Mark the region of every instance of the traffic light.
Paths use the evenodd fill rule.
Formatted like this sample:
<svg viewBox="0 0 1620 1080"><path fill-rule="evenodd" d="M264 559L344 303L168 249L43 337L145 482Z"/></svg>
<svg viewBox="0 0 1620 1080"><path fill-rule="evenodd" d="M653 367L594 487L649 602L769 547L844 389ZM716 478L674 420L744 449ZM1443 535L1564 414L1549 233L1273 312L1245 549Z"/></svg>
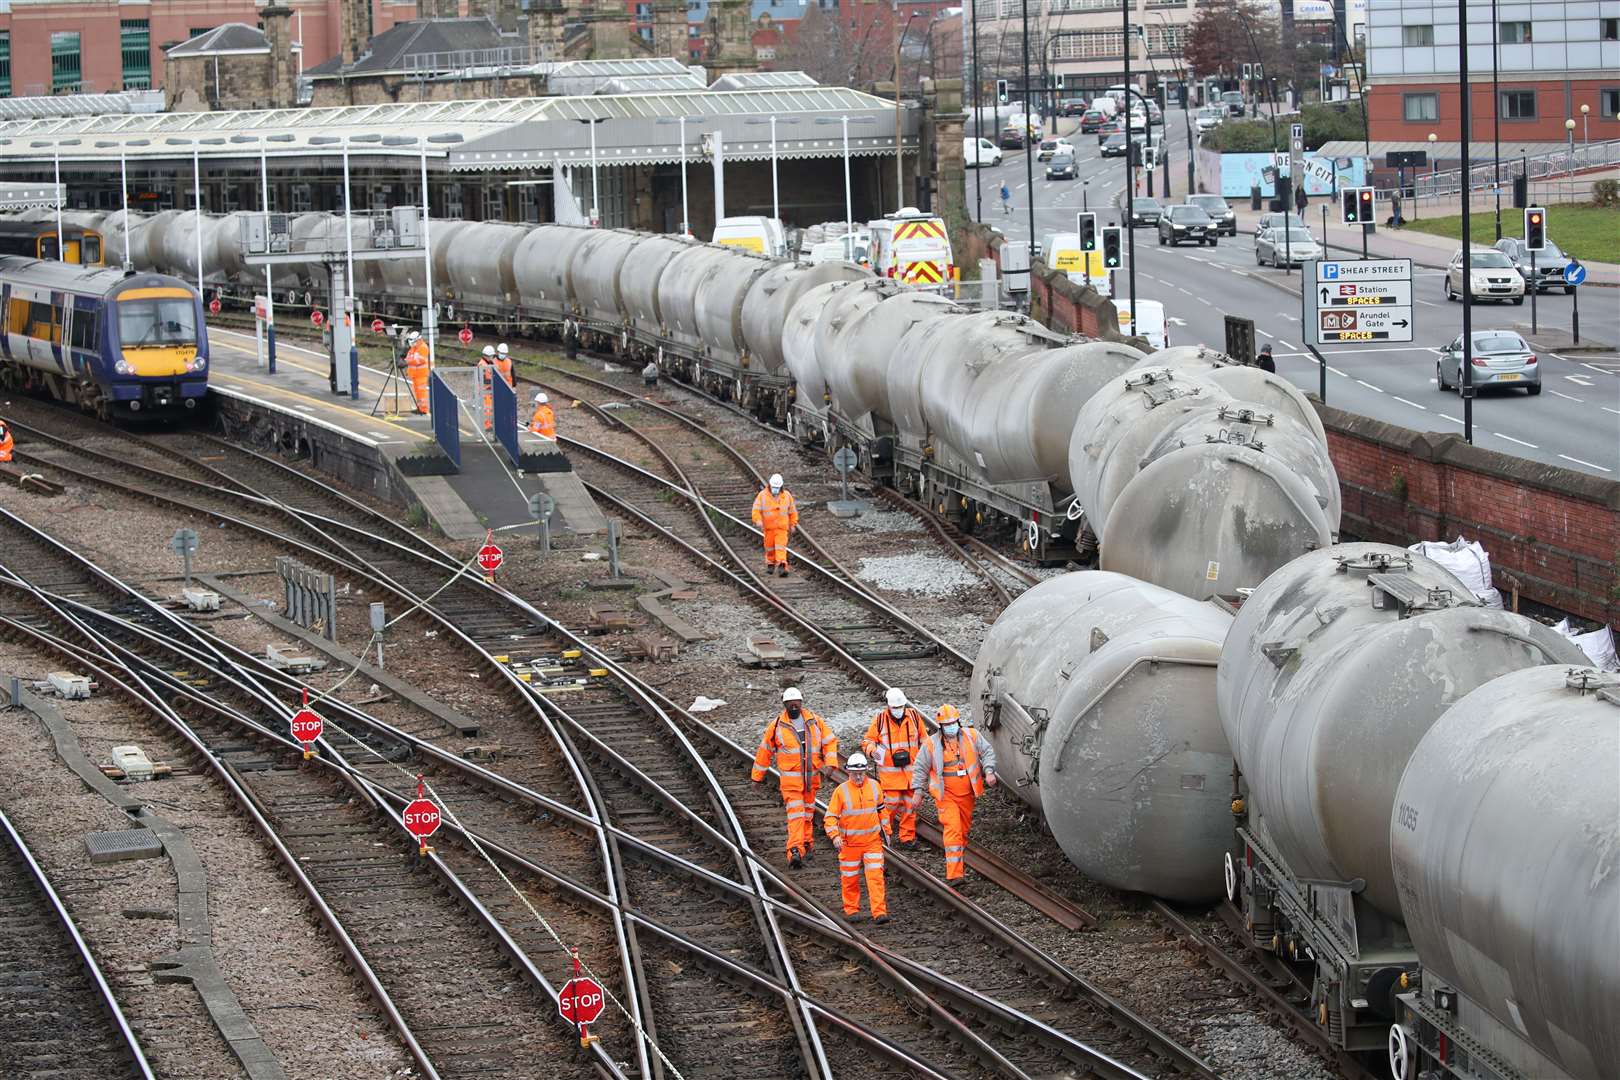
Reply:
<svg viewBox="0 0 1620 1080"><path fill-rule="evenodd" d="M1246 81L1250 80L1253 76L1253 65L1246 63L1242 65L1242 78Z"/></svg>
<svg viewBox="0 0 1620 1080"><path fill-rule="evenodd" d="M1120 226L1107 226L1102 229L1103 259L1103 266L1108 269L1115 269L1121 266L1121 248L1122 230Z"/></svg>
<svg viewBox="0 0 1620 1080"><path fill-rule="evenodd" d="M1342 206L1341 220L1344 225L1353 225L1359 223L1358 189L1352 188L1346 188L1341 192Z"/></svg>
<svg viewBox="0 0 1620 1080"><path fill-rule="evenodd" d="M996 89L998 104L1005 105L1009 103L1008 89L1008 80L999 78L996 82Z"/></svg>
<svg viewBox="0 0 1620 1080"><path fill-rule="evenodd" d="M1084 212L1077 215L1078 223L1080 249L1084 252L1096 251L1097 246L1097 237L1096 214L1092 212Z"/></svg>
<svg viewBox="0 0 1620 1080"><path fill-rule="evenodd" d="M1142 165L1142 144L1133 139L1128 142L1128 161L1130 166L1134 167Z"/></svg>
<svg viewBox="0 0 1620 1080"><path fill-rule="evenodd" d="M1375 190L1369 187L1347 188L1341 192L1342 204L1342 222L1347 225L1376 223Z"/></svg>
<svg viewBox="0 0 1620 1080"><path fill-rule="evenodd" d="M1060 90L1064 90L1064 75L1060 72L1055 74L1055 89Z"/></svg>
<svg viewBox="0 0 1620 1080"><path fill-rule="evenodd" d="M1541 251L1545 249L1546 243L1546 222L1545 209L1538 207L1527 207L1524 212L1524 235L1526 249L1533 251Z"/></svg>

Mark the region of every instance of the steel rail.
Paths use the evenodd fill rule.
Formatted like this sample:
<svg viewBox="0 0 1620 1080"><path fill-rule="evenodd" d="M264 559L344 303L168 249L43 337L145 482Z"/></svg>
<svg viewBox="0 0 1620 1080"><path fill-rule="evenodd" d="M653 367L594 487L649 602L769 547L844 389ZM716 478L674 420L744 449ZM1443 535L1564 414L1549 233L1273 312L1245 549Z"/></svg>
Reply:
<svg viewBox="0 0 1620 1080"><path fill-rule="evenodd" d="M25 867L37 890L71 944L79 962L92 982L99 1004L107 1014L118 1039L136 1072L144 1080L155 1080L155 1074L135 1033L123 1011L94 954L62 900L20 833L4 812L0 809L0 830Z"/></svg>

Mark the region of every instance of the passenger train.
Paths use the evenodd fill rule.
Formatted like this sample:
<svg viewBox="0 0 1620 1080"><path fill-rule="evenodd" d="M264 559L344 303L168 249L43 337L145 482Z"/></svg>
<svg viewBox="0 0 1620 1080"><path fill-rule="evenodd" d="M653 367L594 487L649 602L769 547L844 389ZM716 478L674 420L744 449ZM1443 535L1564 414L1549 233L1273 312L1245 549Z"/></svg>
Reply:
<svg viewBox="0 0 1620 1080"><path fill-rule="evenodd" d="M159 273L132 273L15 256L0 257L0 309L4 318L4 333L0 335L0 385L9 390L41 391L105 419L138 415L162 417L195 409L207 394L208 346L201 302L196 290L182 281Z"/></svg>
<svg viewBox="0 0 1620 1080"><path fill-rule="evenodd" d="M0 217L0 255L20 255L45 260L59 260L82 266L105 266L104 238L99 230L65 222L62 231L66 236L66 254L59 254L59 244L54 214L41 217L37 211L30 215Z"/></svg>
<svg viewBox="0 0 1620 1080"><path fill-rule="evenodd" d="M1062 575L1023 594L987 635L972 677L970 707L1001 753L1009 789L1038 809L1073 862L1099 881L1176 900L1235 904L1253 945L1295 964L1312 991L1315 1016L1340 1048L1387 1058L1394 1080L1591 1080L1619 1075L1620 813L1611 765L1620 754L1620 682L1591 670L1572 644L1528 619L1480 607L1465 586L1433 562L1386 545L1337 545L1341 496L1319 417L1293 384L1200 346L1143 353L1129 345L1065 337L1015 313L978 312L843 263L801 264L677 237L616 230L451 221L433 224L432 276L444 319L473 319L658 364L666 371L781 424L803 442L856 449L869 476L913 493L963 523L1012 530L1038 559L1077 557L1101 569ZM135 266L195 280L199 219L173 211L130 220L128 245ZM362 306L408 318L423 304L423 259L357 263ZM239 219L201 219L204 280L250 296L261 280L244 262ZM324 290L324 270L315 264L275 268L277 291ZM330 215L300 215L294 237L332 228Z"/></svg>

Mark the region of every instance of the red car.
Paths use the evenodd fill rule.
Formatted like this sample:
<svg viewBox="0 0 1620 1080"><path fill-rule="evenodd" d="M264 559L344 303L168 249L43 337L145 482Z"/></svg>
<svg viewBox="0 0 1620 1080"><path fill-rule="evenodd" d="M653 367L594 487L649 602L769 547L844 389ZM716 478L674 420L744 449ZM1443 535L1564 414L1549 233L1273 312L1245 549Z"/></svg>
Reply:
<svg viewBox="0 0 1620 1080"><path fill-rule="evenodd" d="M1088 109L1081 116L1080 129L1081 133L1094 133L1109 119L1098 109Z"/></svg>

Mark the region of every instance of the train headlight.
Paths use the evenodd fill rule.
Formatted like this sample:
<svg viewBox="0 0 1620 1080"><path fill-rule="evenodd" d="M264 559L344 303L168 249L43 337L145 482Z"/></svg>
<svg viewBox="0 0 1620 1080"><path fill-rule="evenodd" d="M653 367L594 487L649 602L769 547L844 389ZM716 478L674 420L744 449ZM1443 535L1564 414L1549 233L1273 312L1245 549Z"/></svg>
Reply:
<svg viewBox="0 0 1620 1080"><path fill-rule="evenodd" d="M196 356L187 362L187 368L188 372L200 372L206 370L207 364L207 359L202 356Z"/></svg>
<svg viewBox="0 0 1620 1080"><path fill-rule="evenodd" d="M123 359L118 359L115 364L115 372L120 375L131 375L135 373L134 367L127 361Z"/></svg>

